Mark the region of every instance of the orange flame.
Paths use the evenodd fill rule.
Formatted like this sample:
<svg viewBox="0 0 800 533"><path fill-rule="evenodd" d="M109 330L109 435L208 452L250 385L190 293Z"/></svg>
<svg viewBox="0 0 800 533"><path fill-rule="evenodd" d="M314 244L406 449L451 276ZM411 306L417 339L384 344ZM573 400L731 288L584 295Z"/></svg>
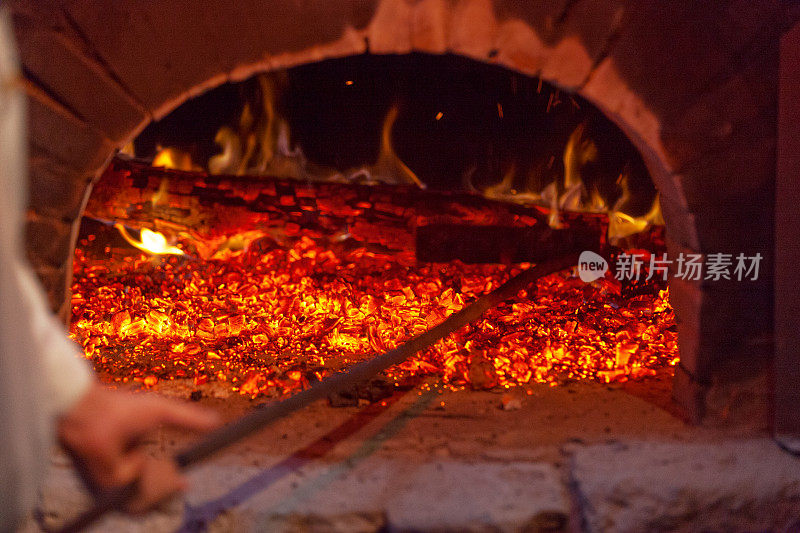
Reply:
<svg viewBox="0 0 800 533"><path fill-rule="evenodd" d="M558 183L554 180L540 191L516 191L513 186L515 176L513 167L505 174L502 181L483 190L483 195L489 198L526 204L539 204L549 209L548 221L551 227L557 229L562 227L561 216L562 211L605 213L609 216L609 239L613 244L624 238L643 231L654 225L663 225L659 199L657 195L649 212L637 218L622 211L622 208L630 198L627 175L623 174L618 181L621 192L620 197L611 208L596 188L587 194L586 187L581 174L581 167L597 158L598 152L597 146L592 140L585 137L585 124L579 124L569 137L563 153L564 176L560 195Z"/></svg>
<svg viewBox="0 0 800 533"><path fill-rule="evenodd" d="M403 162L394 150L392 140L392 132L400 110L395 106L390 109L385 119L382 127L380 153L377 161L372 170L373 176L379 179L384 178L382 181L387 180L396 180L407 183L414 184L421 188L426 188L425 184L421 181L415 173Z"/></svg>
<svg viewBox="0 0 800 533"><path fill-rule="evenodd" d="M125 240L133 246L147 253L154 255L185 255L184 251L177 247L169 245L166 238L162 233L144 228L140 230L140 241L133 238L124 225L117 222L114 226Z"/></svg>
<svg viewBox="0 0 800 533"><path fill-rule="evenodd" d="M154 159L152 165L155 167L162 167L168 169L172 169L186 171L190 171L200 169L193 164L190 154L174 147L168 147L160 150Z"/></svg>
<svg viewBox="0 0 800 533"><path fill-rule="evenodd" d="M289 123L280 115L276 105L276 80L263 75L258 78L262 98L260 114L255 115L249 104L244 104L237 126L224 126L218 130L214 140L222 151L208 160L208 171L212 174L266 174L277 177L297 179L321 179L412 184L424 189L426 185L397 154L392 142L392 132L399 115L398 106L392 106L382 124L380 150L376 163L342 172L334 169L310 165L299 147L291 147ZM586 123L581 123L571 132L562 154L564 173L562 182L553 181L541 190L516 191L513 185L517 170L512 164L499 183L486 188L481 194L488 198L527 204L539 204L549 209L549 224L556 229L562 227L561 211L605 213L609 216L609 240L613 243L642 231L653 225L663 224L658 196L647 215L636 217L624 212L622 208L630 197L626 175L622 176L618 182L622 195L612 207L597 190L588 191L580 171L583 166L598 159L598 146L587 134ZM159 151L152 166L183 170L197 169L188 154L175 148L167 148ZM440 110L434 117L437 121L444 117ZM502 108L498 103L498 111L502 116Z"/></svg>

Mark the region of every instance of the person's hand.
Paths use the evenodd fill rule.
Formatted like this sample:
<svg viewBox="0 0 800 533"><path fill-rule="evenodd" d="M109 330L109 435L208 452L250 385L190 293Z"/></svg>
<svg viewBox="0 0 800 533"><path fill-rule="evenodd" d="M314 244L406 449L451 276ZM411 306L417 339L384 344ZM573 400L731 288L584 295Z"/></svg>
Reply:
<svg viewBox="0 0 800 533"><path fill-rule="evenodd" d="M185 488L186 481L171 460L158 460L148 456L141 448L142 441L147 434L161 425L196 431L207 431L219 425L219 418L215 413L190 405L152 395L136 395L109 390L98 384L94 384L76 405L59 420L57 431L60 443L72 457L87 487L96 494L136 483L139 490L126 509L132 512L141 512L152 507Z"/></svg>

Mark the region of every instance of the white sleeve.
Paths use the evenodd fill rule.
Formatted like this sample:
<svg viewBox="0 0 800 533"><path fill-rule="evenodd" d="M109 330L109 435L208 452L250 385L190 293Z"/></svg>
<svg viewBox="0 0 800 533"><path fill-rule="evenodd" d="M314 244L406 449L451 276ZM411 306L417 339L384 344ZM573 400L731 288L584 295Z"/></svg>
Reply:
<svg viewBox="0 0 800 533"><path fill-rule="evenodd" d="M49 311L42 288L26 260L22 242L24 215L27 202L27 146L25 98L20 82L21 75L13 41L13 31L7 9L0 9L0 283L3 288L0 298L0 316L4 321L0 338L0 359L9 361L5 368L25 368L24 376L6 376L7 379L21 379L20 390L32 395L40 405L36 410L47 416L56 416L68 410L88 388L92 378L91 370L75 344L70 341L64 328ZM24 384L29 379L37 382Z"/></svg>
<svg viewBox="0 0 800 533"><path fill-rule="evenodd" d="M65 328L48 309L42 289L27 265L18 260L14 266L17 273L19 295L23 300L20 307L28 314L31 339L38 353L46 386L44 390L46 411L53 416L58 416L69 410L88 389L93 380L92 371L77 345L68 338Z"/></svg>

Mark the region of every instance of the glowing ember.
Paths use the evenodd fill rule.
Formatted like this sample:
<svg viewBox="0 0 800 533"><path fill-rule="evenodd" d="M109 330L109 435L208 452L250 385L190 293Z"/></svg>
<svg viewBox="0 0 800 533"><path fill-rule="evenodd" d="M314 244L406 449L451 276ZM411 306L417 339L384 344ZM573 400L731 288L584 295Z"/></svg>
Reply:
<svg viewBox="0 0 800 533"><path fill-rule="evenodd" d="M72 334L99 371L118 381L137 380L150 387L161 380L190 379L197 385L210 381L224 382L244 395L277 395L305 387L313 380L384 351L429 328L480 295L494 289L519 270L519 266L444 264L416 264L389 254L322 243L303 235L281 246L268 237L253 241L247 250L224 249L206 260L178 256L123 258L118 265L77 248L73 297ZM433 374L452 387L492 388L537 382L555 384L570 380L624 381L650 375L678 361L674 319L666 290L650 287L638 296L620 295L626 289L611 277L587 285L567 271L540 280L537 295L524 294L490 311L482 318L392 371L389 377L397 381L409 375Z"/></svg>

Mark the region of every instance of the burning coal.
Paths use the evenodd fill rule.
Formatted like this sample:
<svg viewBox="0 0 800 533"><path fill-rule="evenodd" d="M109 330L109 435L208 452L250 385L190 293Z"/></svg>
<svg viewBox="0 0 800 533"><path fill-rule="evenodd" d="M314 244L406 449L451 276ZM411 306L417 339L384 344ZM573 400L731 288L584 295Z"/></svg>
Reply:
<svg viewBox="0 0 800 533"><path fill-rule="evenodd" d="M164 235L157 238L159 250L169 245L185 255L134 255L120 245L105 245L106 254L96 252L98 240L84 239L76 252L71 333L100 373L117 382L138 381L151 386L162 380L186 380L195 386L212 381L249 396L278 395L303 388L316 379L397 346L411 336L425 331L482 294L497 287L525 265L467 265L460 262L418 264L411 255L345 239L322 237L319 232L290 225L278 239L274 232L243 228L244 233L219 235L207 242L179 231L172 246ZM588 285L567 270L540 280L536 293L524 293L487 313L485 317L389 372L388 379L397 383L410 376L433 375L452 387L481 389L539 383L555 385L573 380L622 381L646 377L677 363L676 332L667 289L654 284L639 288L624 286L609 275Z"/></svg>
<svg viewBox="0 0 800 533"><path fill-rule="evenodd" d="M136 161L130 146L126 158L115 160L90 197L74 268L72 333L99 371L115 381L183 380L196 386L210 381L249 396L285 394L392 347L438 323L525 267L567 249L581 251L585 242L656 251L663 248L660 208L637 152L585 102L510 72L476 71L457 65L463 83L428 91L420 85L438 77L420 75L420 67L441 74L442 58L418 58L424 65L383 64L391 59L365 57L341 71L339 63L254 78L234 118L205 129L208 137L179 146L168 141L148 152L153 160ZM523 293L388 373L387 379L397 383L411 376L432 375L454 388L483 389L541 383L555 385L572 380L622 381L647 377L678 362L675 326L665 283L622 284L610 274L585 284L574 272L563 272L541 279L535 292ZM412 132L414 148L424 155L414 160L398 141L398 132ZM284 98L297 89L295 109L306 121L287 115ZM349 148L330 158L330 143L349 134ZM372 115L338 116L339 110L368 108L363 99L371 101ZM337 106L316 106L317 100L336 94ZM459 124L477 126L471 138ZM199 156L191 147L204 143L207 149ZM487 87L485 92L462 87Z"/></svg>

